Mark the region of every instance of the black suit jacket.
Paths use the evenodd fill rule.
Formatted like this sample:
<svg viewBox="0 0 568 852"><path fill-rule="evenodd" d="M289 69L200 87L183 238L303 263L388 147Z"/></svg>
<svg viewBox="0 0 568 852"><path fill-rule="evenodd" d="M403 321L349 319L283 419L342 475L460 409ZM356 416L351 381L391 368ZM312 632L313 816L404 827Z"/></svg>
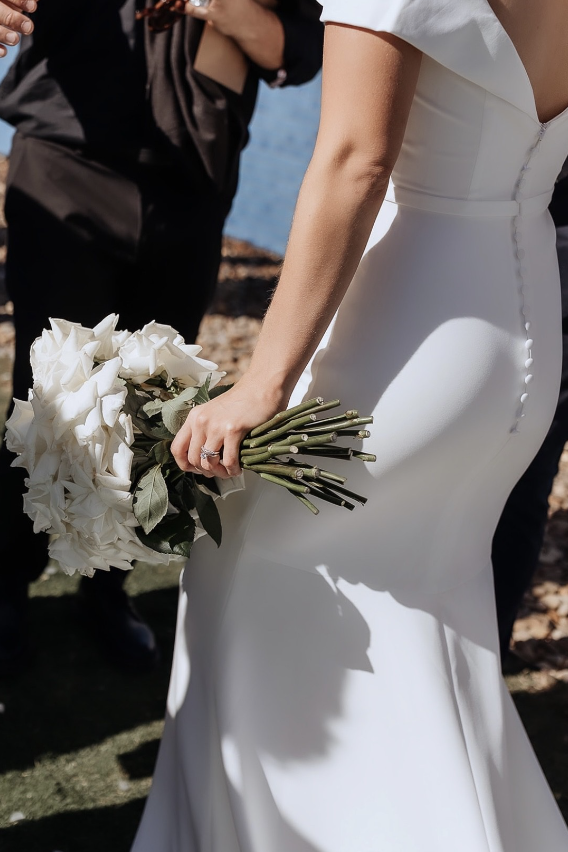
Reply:
<svg viewBox="0 0 568 852"><path fill-rule="evenodd" d="M24 40L19 56L0 87L0 117L23 133L78 149L136 158L145 151L190 173L193 181L199 181L229 202L236 190L239 156L248 139L248 126L254 109L260 79L271 82L277 75L251 64L243 95L238 95L192 70L193 62L204 23L187 16L165 33L151 33L144 22L135 22L136 6L153 5L153 0L42 0L34 16L34 34ZM321 8L315 0L280 0L276 10L285 30L285 85L301 84L313 78L321 66L324 27L319 21Z"/></svg>

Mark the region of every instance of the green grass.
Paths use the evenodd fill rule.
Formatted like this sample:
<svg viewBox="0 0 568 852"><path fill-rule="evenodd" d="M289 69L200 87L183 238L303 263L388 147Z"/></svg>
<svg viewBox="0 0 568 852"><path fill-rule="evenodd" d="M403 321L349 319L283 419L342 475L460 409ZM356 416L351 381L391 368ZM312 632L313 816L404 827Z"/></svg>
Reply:
<svg viewBox="0 0 568 852"><path fill-rule="evenodd" d="M178 569L138 566L128 578L128 587L140 611L156 631L164 657L158 670L150 674L128 676L111 668L100 657L93 639L85 632L78 615L74 593L79 581L61 574L45 576L32 587L30 618L36 655L32 667L13 681L0 681L0 701L6 708L0 719L0 847L3 852L102 852L125 852L129 849L149 786L161 734L174 633ZM26 819L16 824L8 823L12 814L22 812Z"/></svg>

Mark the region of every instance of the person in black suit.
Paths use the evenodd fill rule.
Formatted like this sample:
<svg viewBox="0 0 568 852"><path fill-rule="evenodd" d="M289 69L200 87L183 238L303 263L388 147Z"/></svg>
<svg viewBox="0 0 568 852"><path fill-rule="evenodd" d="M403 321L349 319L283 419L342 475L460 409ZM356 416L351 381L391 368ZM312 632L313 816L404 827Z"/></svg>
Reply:
<svg viewBox="0 0 568 852"><path fill-rule="evenodd" d="M312 78L320 68L324 35L316 0L282 0L278 3L218 0L170 14L155 14L153 0L42 1L35 15L35 29L0 88L0 116L17 128L10 160L5 210L8 224L7 288L14 305L16 352L13 380L15 398L26 398L31 381L28 351L51 315L91 326L110 312L120 313L120 327L136 330L152 319L175 326L189 343L193 341L214 289L220 260L222 229L236 190L240 153L246 144L260 79L272 85L300 84ZM23 471L10 467L11 457L3 445L0 457L0 674L19 670L29 654L26 621L28 585L45 569L47 536L33 535L30 521L22 512ZM113 570L82 582L80 597L85 615L113 662L141 670L153 666L159 656L152 632L135 611L123 589L124 572ZM232 49L245 72L220 82L192 67L204 36L218 26L221 36L233 36Z"/></svg>
<svg viewBox="0 0 568 852"><path fill-rule="evenodd" d="M539 452L513 490L504 509L493 539L492 556L502 662L505 670L513 670L519 665L509 650L514 622L524 595L536 569L547 520L548 499L564 447L568 440L568 159L556 186L550 208L557 230L557 247L560 270L563 317L563 356L562 377L558 404L551 427Z"/></svg>

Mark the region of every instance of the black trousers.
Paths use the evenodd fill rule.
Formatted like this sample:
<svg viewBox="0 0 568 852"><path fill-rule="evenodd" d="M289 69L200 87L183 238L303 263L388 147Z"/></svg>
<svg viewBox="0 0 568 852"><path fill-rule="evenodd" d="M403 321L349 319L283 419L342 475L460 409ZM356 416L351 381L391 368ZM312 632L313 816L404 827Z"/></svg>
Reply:
<svg viewBox="0 0 568 852"><path fill-rule="evenodd" d="M559 400L552 425L540 450L513 490L504 509L493 539L492 553L501 653L503 659L509 648L514 621L524 595L529 586L537 565L547 519L548 499L564 447L568 440L568 317L563 322L563 366ZM568 290L568 227L557 228L557 244L563 288Z"/></svg>
<svg viewBox="0 0 568 852"><path fill-rule="evenodd" d="M217 197L200 189L168 167L128 162L117 157L95 156L33 138L16 135L10 161L5 208L8 225L8 248L5 285L14 304L16 351L13 380L14 396L25 400L32 380L28 354L33 341L48 324L49 317L59 317L91 327L111 312L120 313L120 327L135 330L152 320L172 325L191 343L213 295L220 261L222 230L228 206ZM23 472L9 467L13 457L2 444L0 451L0 589L29 582L39 576L47 561L47 536L33 534L30 520L22 513Z"/></svg>

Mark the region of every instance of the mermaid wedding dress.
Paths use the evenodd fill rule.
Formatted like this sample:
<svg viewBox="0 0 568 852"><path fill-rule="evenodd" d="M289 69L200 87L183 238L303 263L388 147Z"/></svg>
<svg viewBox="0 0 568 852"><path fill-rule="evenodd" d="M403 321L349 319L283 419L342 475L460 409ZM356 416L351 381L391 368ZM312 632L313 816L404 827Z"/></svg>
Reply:
<svg viewBox="0 0 568 852"><path fill-rule="evenodd" d="M389 192L350 290L294 395L293 404L307 394L342 398L343 405L374 413L375 423L365 449L378 455L376 464L351 463L348 487L370 497L367 506L352 513L325 506L317 519L280 489L248 482L248 493L231 496L223 506L224 543L219 551L210 540L200 540L183 576L167 721L153 786L132 852L510 852L568 852L568 832L536 760L500 674L490 555L492 534L509 491L537 451L553 414L559 385L561 316L554 228L546 208L568 148L568 110L547 123L539 122L532 87L516 49L485 0L326 0L323 19L394 33L424 51L417 91Z"/></svg>

